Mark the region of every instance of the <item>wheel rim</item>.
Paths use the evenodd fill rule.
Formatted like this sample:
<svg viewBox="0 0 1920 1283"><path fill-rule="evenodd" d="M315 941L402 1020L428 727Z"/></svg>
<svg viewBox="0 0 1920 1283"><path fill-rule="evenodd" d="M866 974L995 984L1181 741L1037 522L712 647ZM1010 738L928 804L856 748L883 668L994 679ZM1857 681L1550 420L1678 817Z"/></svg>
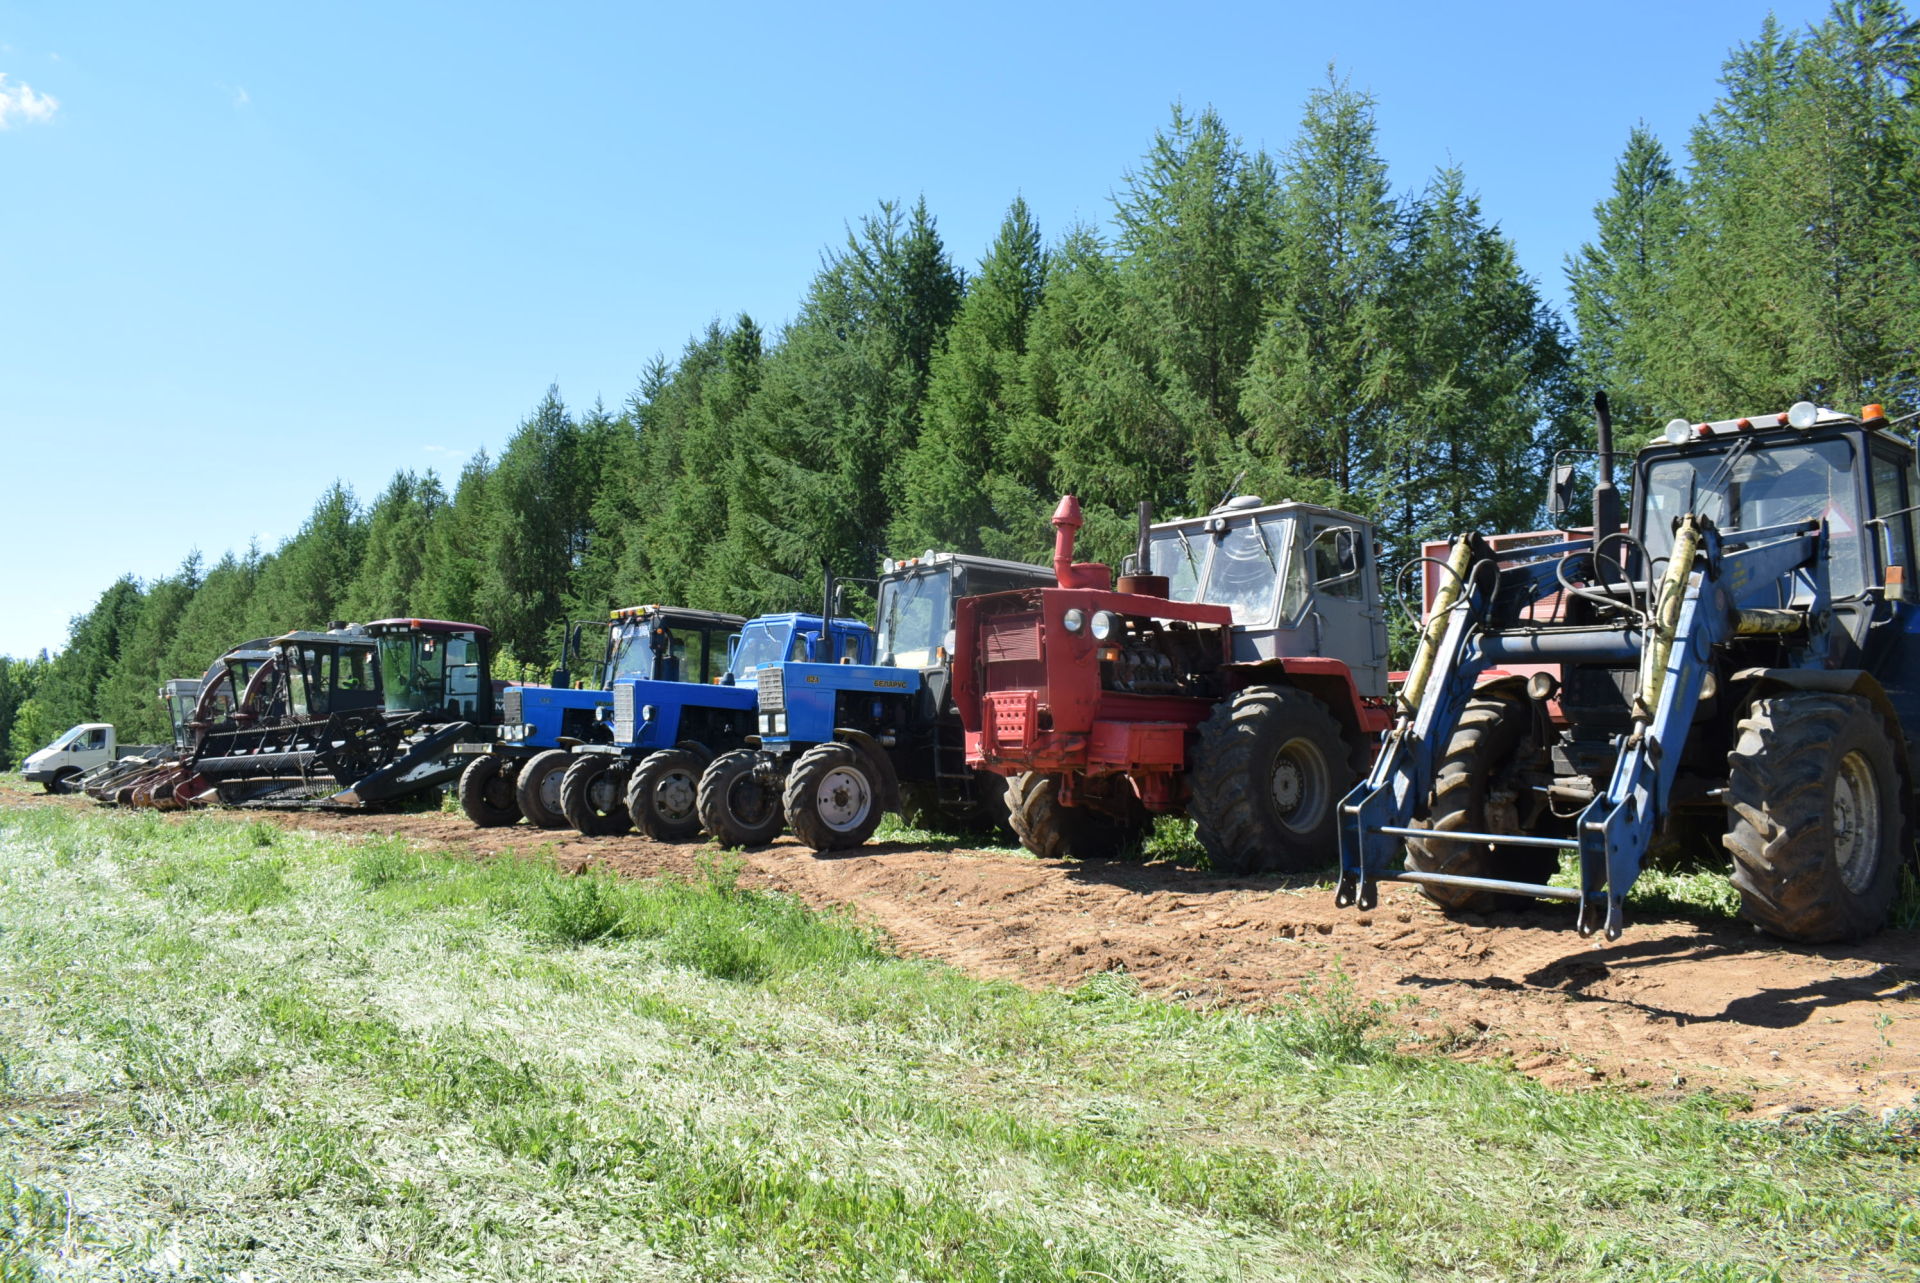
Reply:
<svg viewBox="0 0 1920 1283"><path fill-rule="evenodd" d="M537 795L541 805L550 813L558 816L562 811L562 791L564 771L555 769L546 771L538 782Z"/></svg>
<svg viewBox="0 0 1920 1283"><path fill-rule="evenodd" d="M685 822L693 815L696 804L696 784L691 773L683 769L677 769L661 776L655 783L652 800L653 814L671 824Z"/></svg>
<svg viewBox="0 0 1920 1283"><path fill-rule="evenodd" d="M619 780L615 772L603 771L591 779L587 789L587 799L590 806L596 813L606 815L621 807L622 800Z"/></svg>
<svg viewBox="0 0 1920 1283"><path fill-rule="evenodd" d="M1835 776L1832 816L1834 856L1842 882L1854 895L1864 893L1873 882L1880 846L1881 814L1878 783L1870 764L1859 751L1844 755Z"/></svg>
<svg viewBox="0 0 1920 1283"><path fill-rule="evenodd" d="M871 788L863 772L848 766L840 766L829 771L822 778L815 792L815 810L822 822L835 832L846 832L857 828L872 810Z"/></svg>
<svg viewBox="0 0 1920 1283"><path fill-rule="evenodd" d="M1280 823L1294 833L1306 833L1316 828L1325 812L1330 791L1328 767L1323 756L1312 742L1304 737L1297 737L1283 744L1276 755L1270 785L1270 793Z"/></svg>
<svg viewBox="0 0 1920 1283"><path fill-rule="evenodd" d="M763 787L753 773L749 771L741 775L727 791L729 808L738 823L748 828L757 828L765 824L773 813L774 801L772 791Z"/></svg>

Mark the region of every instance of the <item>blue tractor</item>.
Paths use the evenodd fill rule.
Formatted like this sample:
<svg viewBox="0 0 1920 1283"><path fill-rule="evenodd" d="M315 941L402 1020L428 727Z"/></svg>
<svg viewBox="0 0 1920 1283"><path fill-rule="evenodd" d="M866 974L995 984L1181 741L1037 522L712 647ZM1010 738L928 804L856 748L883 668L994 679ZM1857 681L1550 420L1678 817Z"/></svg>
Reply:
<svg viewBox="0 0 1920 1283"><path fill-rule="evenodd" d="M561 828L570 823L564 809L563 784L575 744L608 742L612 735L607 715L615 700L611 688L620 679L703 680L697 671L679 675L682 664L674 653L675 642L683 648L687 638L731 633L741 625L740 617L656 606L642 606L610 611L606 641L591 689L570 687L567 667L556 670L550 686L512 685L504 693L502 722L493 740L460 746L457 751L475 755L460 777L458 795L464 813L482 827L515 824L522 816L542 828ZM579 656L587 623L569 629L563 659Z"/></svg>
<svg viewBox="0 0 1920 1283"><path fill-rule="evenodd" d="M1476 535L1458 539L1444 563L1391 731L1369 778L1342 802L1340 905L1373 906L1380 880L1411 881L1448 911L1480 912L1514 896L1576 903L1580 933L1620 936L1624 899L1655 848L1710 850L1729 866L1745 917L1775 936L1806 943L1858 939L1885 924L1912 847L1920 705L1920 603L1916 599L1914 516L1920 493L1914 446L1875 405L1853 416L1801 402L1785 412L1701 423L1676 420L1634 460L1631 517L1623 530L1611 477L1610 425L1602 395L1593 536L1498 548ZM1564 852L1577 864L1576 886L1552 885ZM1548 509L1566 508L1558 467Z"/></svg>
<svg viewBox="0 0 1920 1283"><path fill-rule="evenodd" d="M913 823L1005 824L1004 779L966 766L964 734L954 702L951 676L956 600L968 596L1050 585L1055 575L1049 567L931 550L924 557L887 564L878 585L878 657L844 651L761 668L757 680L758 745L717 759L700 780L699 815L707 830L729 845L765 844L785 826L816 852L863 845L887 811L904 812ZM836 593L829 573L826 592L829 617Z"/></svg>
<svg viewBox="0 0 1920 1283"><path fill-rule="evenodd" d="M738 617L682 611L678 622L653 634L657 662L652 673L620 678L613 683L604 741L575 744L561 786L561 804L568 821L584 835L601 836L623 833L634 827L658 841L686 841L698 835L702 826L695 795L704 770L748 743L754 731L755 680L764 667L789 659L849 655L871 657L872 636L865 623L836 619L825 641L820 617L803 614L767 615L743 622Z"/></svg>

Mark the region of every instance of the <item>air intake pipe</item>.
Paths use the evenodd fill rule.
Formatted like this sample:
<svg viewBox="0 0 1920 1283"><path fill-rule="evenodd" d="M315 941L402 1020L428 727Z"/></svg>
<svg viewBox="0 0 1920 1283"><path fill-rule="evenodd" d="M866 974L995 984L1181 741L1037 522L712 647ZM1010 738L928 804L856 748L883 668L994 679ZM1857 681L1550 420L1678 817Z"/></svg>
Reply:
<svg viewBox="0 0 1920 1283"><path fill-rule="evenodd" d="M1070 494L1062 498L1051 520L1057 534L1053 562L1057 582L1060 587L1107 590L1112 586L1111 569L1103 563L1075 563L1072 559L1076 533L1084 523L1078 499Z"/></svg>

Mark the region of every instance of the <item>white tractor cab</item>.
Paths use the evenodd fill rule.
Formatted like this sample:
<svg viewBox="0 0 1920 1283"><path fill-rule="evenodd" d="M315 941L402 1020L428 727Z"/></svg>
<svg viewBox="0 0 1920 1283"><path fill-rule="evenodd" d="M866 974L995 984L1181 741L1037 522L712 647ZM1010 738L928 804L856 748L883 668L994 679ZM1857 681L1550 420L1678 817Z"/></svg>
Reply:
<svg viewBox="0 0 1920 1283"><path fill-rule="evenodd" d="M80 775L117 758L115 728L109 723L83 723L70 729L50 744L29 756L22 764L21 773L29 783L41 783L48 793L71 792Z"/></svg>

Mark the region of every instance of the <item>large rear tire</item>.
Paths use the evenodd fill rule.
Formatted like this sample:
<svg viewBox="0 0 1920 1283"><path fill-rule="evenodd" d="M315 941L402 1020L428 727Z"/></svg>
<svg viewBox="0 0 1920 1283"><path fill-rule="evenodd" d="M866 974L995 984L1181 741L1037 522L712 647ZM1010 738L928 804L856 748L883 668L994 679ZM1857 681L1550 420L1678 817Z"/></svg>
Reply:
<svg viewBox="0 0 1920 1283"><path fill-rule="evenodd" d="M1729 756L1729 828L1723 842L1734 863L1732 881L1741 898L1743 916L1772 934L1791 941L1817 943L1857 940L1882 928L1892 908L1901 867L1911 852L1911 832L1904 803L1908 787L1893 752L1893 731L1865 697L1793 691L1755 700L1739 723L1736 743Z"/></svg>
<svg viewBox="0 0 1920 1283"><path fill-rule="evenodd" d="M626 804L628 766L623 759L605 754L575 754L575 760L567 768L561 784L561 802L566 821L585 837L620 836L630 830L633 823Z"/></svg>
<svg viewBox="0 0 1920 1283"><path fill-rule="evenodd" d="M788 826L800 841L816 852L850 849L864 844L871 837L883 814L881 776L865 753L855 746L838 742L820 743L802 753L787 776L783 792L783 809Z"/></svg>
<svg viewBox="0 0 1920 1283"><path fill-rule="evenodd" d="M1010 825L1023 846L1041 858L1057 860L1085 860L1118 858L1137 842L1151 820L1135 805L1136 819L1124 821L1084 805L1064 805L1059 799L1060 776L1028 771L1008 778L1006 796Z"/></svg>
<svg viewBox="0 0 1920 1283"><path fill-rule="evenodd" d="M1360 778L1362 751L1347 742L1342 725L1322 701L1298 689L1284 686L1250 686L1216 707L1199 729L1199 742L1190 774L1189 813L1214 869L1229 876L1269 870L1300 872L1331 864L1337 855L1337 804Z"/></svg>
<svg viewBox="0 0 1920 1283"><path fill-rule="evenodd" d="M1477 693L1469 699L1438 768L1426 816L1414 819L1412 827L1531 836L1522 814L1526 804L1520 772L1539 753L1534 734L1535 716L1529 699L1519 690L1501 688ZM1407 840L1408 864L1418 871L1536 883L1544 882L1558 870L1558 857L1551 851L1444 840ZM1501 907L1511 898L1480 890L1422 885L1421 893L1451 912L1485 912Z"/></svg>
<svg viewBox="0 0 1920 1283"><path fill-rule="evenodd" d="M785 821L776 764L757 750L743 749L721 755L707 769L699 781L698 808L703 827L724 846L749 847L768 845L779 835Z"/></svg>
<svg viewBox="0 0 1920 1283"><path fill-rule="evenodd" d="M634 826L648 837L665 842L685 842L700 836L701 824L697 805L699 784L705 762L694 752L677 748L657 751L645 757L633 771L626 790L626 806Z"/></svg>
<svg viewBox="0 0 1920 1283"><path fill-rule="evenodd" d="M462 810L473 823L481 827L497 827L515 824L522 816L515 794L515 780L508 760L491 753L474 758L462 772L457 787L457 796Z"/></svg>
<svg viewBox="0 0 1920 1283"><path fill-rule="evenodd" d="M568 750L556 748L539 752L523 764L516 780L516 800L521 811L531 823L540 828L555 829L567 827L568 821L562 805L561 790L564 774L575 758Z"/></svg>

